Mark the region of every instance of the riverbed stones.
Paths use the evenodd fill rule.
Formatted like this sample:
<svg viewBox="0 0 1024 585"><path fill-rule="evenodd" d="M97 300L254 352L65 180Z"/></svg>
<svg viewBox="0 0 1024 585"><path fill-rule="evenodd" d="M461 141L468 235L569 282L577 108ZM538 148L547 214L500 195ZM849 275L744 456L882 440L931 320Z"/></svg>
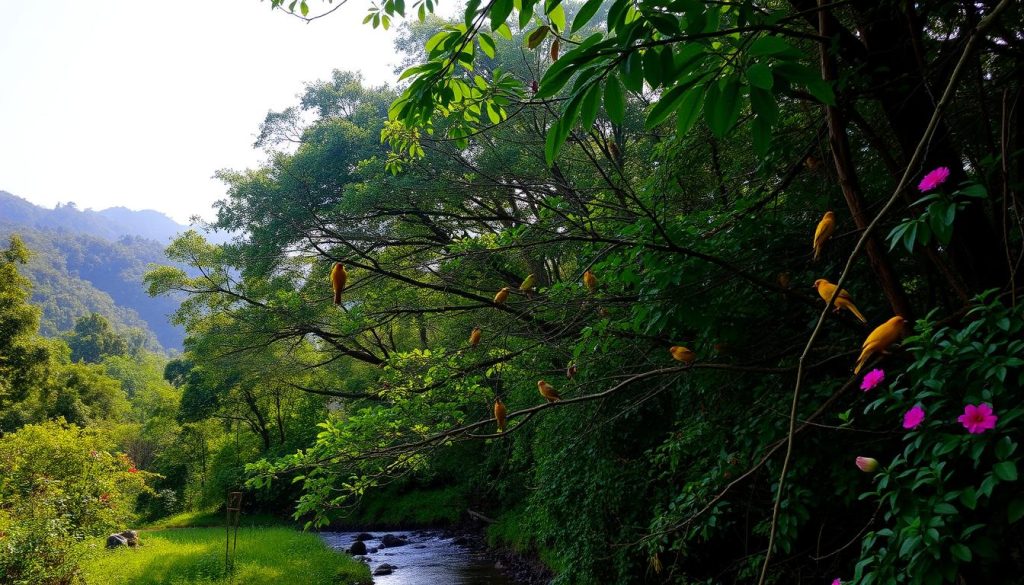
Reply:
<svg viewBox="0 0 1024 585"><path fill-rule="evenodd" d="M387 563L383 563L374 570L373 575L378 576L391 575L397 567Z"/></svg>
<svg viewBox="0 0 1024 585"><path fill-rule="evenodd" d="M356 535L355 537L355 541L364 541L371 540L375 537L369 533L364 532Z"/></svg>
<svg viewBox="0 0 1024 585"><path fill-rule="evenodd" d="M390 534L385 534L381 539L381 548L391 548L403 546L409 544L408 541L400 537Z"/></svg>
<svg viewBox="0 0 1024 585"><path fill-rule="evenodd" d="M351 544L348 552L353 555L367 555L367 548L364 542L357 540Z"/></svg>

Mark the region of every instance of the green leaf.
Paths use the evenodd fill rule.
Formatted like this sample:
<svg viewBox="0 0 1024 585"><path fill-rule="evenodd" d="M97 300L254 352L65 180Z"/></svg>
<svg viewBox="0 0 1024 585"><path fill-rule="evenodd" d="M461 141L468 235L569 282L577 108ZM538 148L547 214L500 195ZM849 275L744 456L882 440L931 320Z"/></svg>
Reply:
<svg viewBox="0 0 1024 585"><path fill-rule="evenodd" d="M610 120L616 124L620 124L624 121L625 115L625 102L624 91L617 77L614 73L609 75L606 81L604 91L604 100L605 110Z"/></svg>
<svg viewBox="0 0 1024 585"><path fill-rule="evenodd" d="M646 119L645 124L646 129L650 129L664 121L667 116L678 107L682 100L690 89L688 85L679 85L664 93L651 110Z"/></svg>
<svg viewBox="0 0 1024 585"><path fill-rule="evenodd" d="M513 0L494 0L490 12L490 17L491 29L495 30L500 26L505 23L513 8Z"/></svg>
<svg viewBox="0 0 1024 585"><path fill-rule="evenodd" d="M661 68L660 51L655 48L649 48L644 53L642 57L643 74L644 78L652 88L658 88L661 84Z"/></svg>
<svg viewBox="0 0 1024 585"><path fill-rule="evenodd" d="M969 509L974 510L977 505L977 493L975 489L969 486L962 491L959 496L959 500L963 505Z"/></svg>
<svg viewBox="0 0 1024 585"><path fill-rule="evenodd" d="M993 470L996 476L1001 480L1010 482L1016 480L1018 476L1016 465L1014 461L1004 461L993 466Z"/></svg>
<svg viewBox="0 0 1024 585"><path fill-rule="evenodd" d="M580 126L585 130L592 127L597 117L601 100L601 89L599 84L595 83L588 87L582 101L580 111Z"/></svg>
<svg viewBox="0 0 1024 585"><path fill-rule="evenodd" d="M565 31L566 19L565 10L563 5L560 1L557 6L555 6L553 10L548 11L547 14L556 31Z"/></svg>
<svg viewBox="0 0 1024 585"><path fill-rule="evenodd" d="M1018 497L1009 503L1007 511L1007 518L1009 523L1012 524L1018 522L1024 515L1024 497Z"/></svg>
<svg viewBox="0 0 1024 585"><path fill-rule="evenodd" d="M622 73L622 82L625 88L633 92L638 93L643 89L643 75L641 57L638 50L634 50L629 55L620 65L620 69Z"/></svg>
<svg viewBox="0 0 1024 585"><path fill-rule="evenodd" d="M835 106L835 96L831 84L825 80L807 81L806 87L809 93L821 102L830 106Z"/></svg>
<svg viewBox="0 0 1024 585"><path fill-rule="evenodd" d="M750 89L750 95L751 109L760 117L764 118L767 123L773 124L777 121L779 114L779 109L774 94L766 90L752 86Z"/></svg>
<svg viewBox="0 0 1024 585"><path fill-rule="evenodd" d="M479 45L484 54L491 59L495 58L496 48L493 38L485 33L480 33L478 36Z"/></svg>
<svg viewBox="0 0 1024 585"><path fill-rule="evenodd" d="M944 502L937 503L932 509L936 513L941 514L954 515L958 514L957 509L952 505L948 503Z"/></svg>
<svg viewBox="0 0 1024 585"><path fill-rule="evenodd" d="M603 2L603 0L589 0L583 4L574 18L570 32L574 33L587 24L591 20L598 10Z"/></svg>
<svg viewBox="0 0 1024 585"><path fill-rule="evenodd" d="M951 546L951 552L953 556L960 560L965 562L969 562L972 560L973 556L969 548L960 543L956 543Z"/></svg>
<svg viewBox="0 0 1024 585"><path fill-rule="evenodd" d="M800 53L786 41L779 37L769 36L762 36L752 42L746 53L750 56L768 56L784 54L799 55Z"/></svg>
<svg viewBox="0 0 1024 585"><path fill-rule="evenodd" d="M713 134L719 138L723 137L738 119L740 110L739 91L740 87L738 80L734 77L729 77L722 82L712 85L705 97L704 109L706 119Z"/></svg>
<svg viewBox="0 0 1024 585"><path fill-rule="evenodd" d="M773 77L770 69L767 65L760 63L755 63L748 68L745 73L747 80L752 86L766 90L772 89L773 84Z"/></svg>

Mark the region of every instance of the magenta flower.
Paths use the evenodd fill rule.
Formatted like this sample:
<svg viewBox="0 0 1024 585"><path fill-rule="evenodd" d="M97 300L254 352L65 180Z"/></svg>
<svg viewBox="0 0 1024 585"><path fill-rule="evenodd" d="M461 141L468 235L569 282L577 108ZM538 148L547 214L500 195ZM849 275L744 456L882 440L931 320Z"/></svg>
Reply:
<svg viewBox="0 0 1024 585"><path fill-rule="evenodd" d="M979 434L995 427L998 417L994 414L991 406L984 403L979 405L966 405L964 414L958 417L958 421L967 429L970 434Z"/></svg>
<svg viewBox="0 0 1024 585"><path fill-rule="evenodd" d="M920 405L916 405L905 413L903 419L903 428L908 429L914 429L922 423L925 417L925 411Z"/></svg>
<svg viewBox="0 0 1024 585"><path fill-rule="evenodd" d="M831 585L842 585L841 581L839 578L835 578L832 583Z"/></svg>
<svg viewBox="0 0 1024 585"><path fill-rule="evenodd" d="M874 369L865 375L862 381L860 388L866 392L872 389L881 383L885 378L885 374L884 370L878 369Z"/></svg>
<svg viewBox="0 0 1024 585"><path fill-rule="evenodd" d="M855 462L858 468L862 471L868 473L874 472L878 467L878 462L875 458L857 456Z"/></svg>
<svg viewBox="0 0 1024 585"><path fill-rule="evenodd" d="M925 175L918 186L919 191L924 192L930 191L942 185L950 176L950 169L947 167L939 167Z"/></svg>

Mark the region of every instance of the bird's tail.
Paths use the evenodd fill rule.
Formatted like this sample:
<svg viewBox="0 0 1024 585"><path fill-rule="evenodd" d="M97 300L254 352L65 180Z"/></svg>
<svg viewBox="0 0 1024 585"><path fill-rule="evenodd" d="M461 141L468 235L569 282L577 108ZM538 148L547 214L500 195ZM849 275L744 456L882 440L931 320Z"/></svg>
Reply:
<svg viewBox="0 0 1024 585"><path fill-rule="evenodd" d="M334 291L333 302L334 305L340 305L341 300L341 296L342 290L338 289Z"/></svg>
<svg viewBox="0 0 1024 585"><path fill-rule="evenodd" d="M867 321L863 314L858 310L856 306L851 303L846 306L864 325Z"/></svg>
<svg viewBox="0 0 1024 585"><path fill-rule="evenodd" d="M821 251L821 247L819 246L815 246L814 249L813 261L818 261Z"/></svg>
<svg viewBox="0 0 1024 585"><path fill-rule="evenodd" d="M865 363L870 355L867 351L863 351L858 360L855 366L854 373L855 375L859 373Z"/></svg>

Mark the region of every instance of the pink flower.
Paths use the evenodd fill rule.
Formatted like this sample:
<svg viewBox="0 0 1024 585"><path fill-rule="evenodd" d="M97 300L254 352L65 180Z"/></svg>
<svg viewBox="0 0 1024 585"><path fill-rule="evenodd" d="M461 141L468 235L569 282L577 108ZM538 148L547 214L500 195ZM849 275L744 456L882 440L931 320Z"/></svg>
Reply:
<svg viewBox="0 0 1024 585"><path fill-rule="evenodd" d="M939 167L926 174L918 186L919 191L926 192L935 189L944 183L950 175L950 169L946 167Z"/></svg>
<svg viewBox="0 0 1024 585"><path fill-rule="evenodd" d="M878 369L874 369L865 375L862 381L860 388L865 392L871 390L882 382L885 378L885 374L884 370Z"/></svg>
<svg viewBox="0 0 1024 585"><path fill-rule="evenodd" d="M967 429L970 434L979 434L995 427L998 417L994 415L991 406L985 403L978 405L966 405L964 414L958 417L958 421Z"/></svg>
<svg viewBox="0 0 1024 585"><path fill-rule="evenodd" d="M916 405L905 413L903 419L903 428L908 429L914 429L922 423L925 417L925 411L920 405Z"/></svg>
<svg viewBox="0 0 1024 585"><path fill-rule="evenodd" d="M839 578L835 578L832 583L831 585L842 585L841 581Z"/></svg>
<svg viewBox="0 0 1024 585"><path fill-rule="evenodd" d="M875 458L857 456L855 462L858 468L862 471L868 473L874 472L878 467L878 462Z"/></svg>

